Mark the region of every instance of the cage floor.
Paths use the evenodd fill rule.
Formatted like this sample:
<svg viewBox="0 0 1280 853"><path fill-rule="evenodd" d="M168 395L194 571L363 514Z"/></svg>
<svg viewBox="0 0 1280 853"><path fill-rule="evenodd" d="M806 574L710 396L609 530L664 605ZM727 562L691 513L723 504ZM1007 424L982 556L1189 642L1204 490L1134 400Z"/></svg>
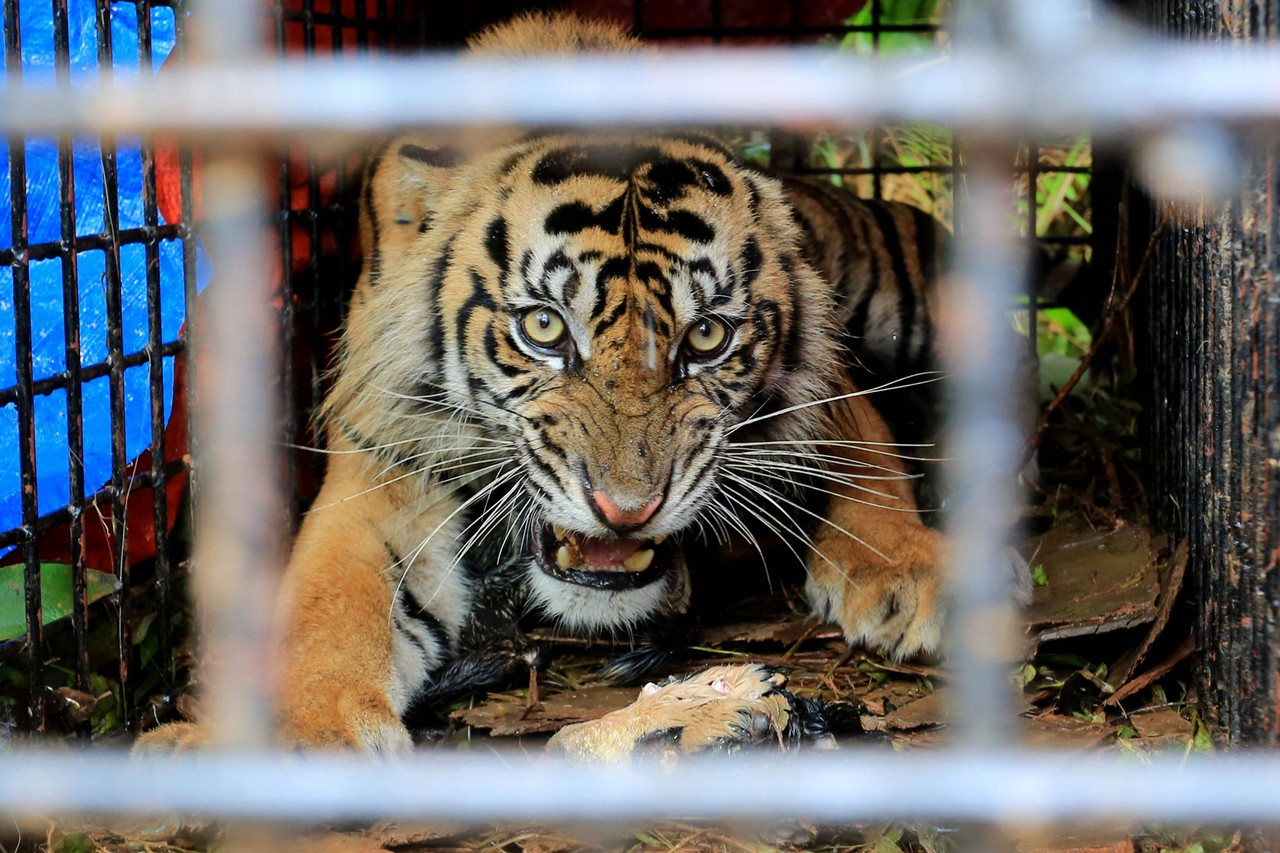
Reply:
<svg viewBox="0 0 1280 853"><path fill-rule="evenodd" d="M1143 526L1129 521L1094 527L1076 518L1027 540L1022 550L1037 582L1034 601L1027 611L1025 662L1010 665L1010 677L1017 685L1017 724L1009 734L1030 744L1097 755L1101 773L1109 761L1139 760L1156 752L1212 751L1213 744L1182 670L1189 653L1189 625L1177 609L1186 556L1170 551ZM837 631L808 617L798 589L785 588L739 601L699 629L685 653L657 674L688 672L713 664L754 662L784 667L796 695L858 702L863 733L846 737L849 744L896 750L932 749L947 741L951 680L943 662L897 663L845 644ZM543 827L386 823L277 840L278 849L341 851L450 851L706 850L939 851L953 849L964 837L953 828L902 824L816 826L800 823L748 830L711 826L692 821L672 821L651 826L589 831ZM636 689L592 684L592 676L616 650L545 635L537 638L553 662L520 687L474 699L444 714L434 748L513 749L535 754L552 731L570 723L593 719L632 702ZM221 838L219 827L179 827L178 822L141 827L84 825L69 821L39 829L39 842L52 852L214 850ZM1048 829L1020 840L1016 849L1042 851L1091 850L1135 851L1244 849L1237 834L1103 826L1063 831Z"/></svg>

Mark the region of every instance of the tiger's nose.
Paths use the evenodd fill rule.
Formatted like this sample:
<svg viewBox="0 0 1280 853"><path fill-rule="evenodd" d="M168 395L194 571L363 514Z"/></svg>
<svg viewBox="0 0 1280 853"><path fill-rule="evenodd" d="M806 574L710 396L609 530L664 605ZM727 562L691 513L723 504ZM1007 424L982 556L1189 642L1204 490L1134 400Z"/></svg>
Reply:
<svg viewBox="0 0 1280 853"><path fill-rule="evenodd" d="M625 509L619 506L603 491L593 491L591 497L598 515L605 524L617 532L626 532L642 526L654 515L662 503L664 496L659 494L637 509Z"/></svg>

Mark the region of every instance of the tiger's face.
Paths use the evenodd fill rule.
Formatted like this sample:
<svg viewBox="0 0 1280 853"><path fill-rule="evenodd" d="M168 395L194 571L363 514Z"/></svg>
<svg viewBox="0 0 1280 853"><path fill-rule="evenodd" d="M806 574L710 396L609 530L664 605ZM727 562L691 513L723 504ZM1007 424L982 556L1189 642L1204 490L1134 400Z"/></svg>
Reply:
<svg viewBox="0 0 1280 853"><path fill-rule="evenodd" d="M797 254L795 226L773 180L741 164L715 141L700 136L551 135L515 142L463 166L443 187L398 268L370 288L370 300L394 300L401 328L382 333L400 347L378 371L405 372L394 380L404 399L439 401L442 393L479 429L482 440L505 441L510 454L494 475L508 477L513 497L506 507L517 546L530 550L530 584L546 610L577 628L626 623L672 591L681 535L697 527L732 529L748 497L732 483L744 474L725 465L737 440L799 437L812 431L812 410L785 411L821 397L828 383L822 365L832 364L827 290Z"/></svg>

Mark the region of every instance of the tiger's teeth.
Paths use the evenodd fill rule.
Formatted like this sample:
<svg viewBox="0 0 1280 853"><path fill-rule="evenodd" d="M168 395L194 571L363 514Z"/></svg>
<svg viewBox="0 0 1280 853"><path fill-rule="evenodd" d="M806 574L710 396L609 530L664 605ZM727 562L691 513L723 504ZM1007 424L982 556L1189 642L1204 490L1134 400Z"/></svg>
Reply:
<svg viewBox="0 0 1280 853"><path fill-rule="evenodd" d="M557 541L564 541L568 534L567 529L559 525L553 525L553 533Z"/></svg>
<svg viewBox="0 0 1280 853"><path fill-rule="evenodd" d="M562 569L568 569L572 564L572 560L569 548L563 545L558 548L556 555L556 562L558 567Z"/></svg>
<svg viewBox="0 0 1280 853"><path fill-rule="evenodd" d="M652 540L654 545L661 545L667 538L667 534L662 535L657 537Z"/></svg>
<svg viewBox="0 0 1280 853"><path fill-rule="evenodd" d="M654 551L651 549L642 549L635 552L622 563L628 571L639 572L648 569L652 562L654 557Z"/></svg>

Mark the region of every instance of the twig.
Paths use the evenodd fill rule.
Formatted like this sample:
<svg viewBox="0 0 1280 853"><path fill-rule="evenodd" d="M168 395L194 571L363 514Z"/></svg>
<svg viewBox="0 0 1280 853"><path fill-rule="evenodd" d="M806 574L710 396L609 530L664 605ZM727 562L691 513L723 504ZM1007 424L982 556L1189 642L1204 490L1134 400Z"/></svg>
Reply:
<svg viewBox="0 0 1280 853"><path fill-rule="evenodd" d="M1165 227L1162 223L1152 233L1137 270L1132 277L1124 294L1118 301L1115 297L1116 291L1114 284L1108 302L1108 306L1102 327L1071 377L1066 381L1043 411L1029 442L1028 452L1033 452L1038 446L1052 414L1063 402L1088 370L1103 344L1107 342L1116 330L1120 316L1124 313L1144 276L1158 239Z"/></svg>

